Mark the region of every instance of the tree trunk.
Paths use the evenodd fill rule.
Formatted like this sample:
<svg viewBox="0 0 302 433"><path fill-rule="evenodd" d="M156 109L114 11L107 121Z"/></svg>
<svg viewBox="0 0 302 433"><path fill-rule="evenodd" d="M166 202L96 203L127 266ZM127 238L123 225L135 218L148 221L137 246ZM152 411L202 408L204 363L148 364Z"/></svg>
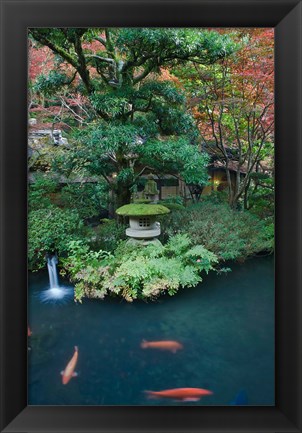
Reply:
<svg viewBox="0 0 302 433"><path fill-rule="evenodd" d="M250 179L249 179L245 188L244 193L244 209L247 210L249 209L248 198L248 192L250 187L250 183L251 183Z"/></svg>
<svg viewBox="0 0 302 433"><path fill-rule="evenodd" d="M229 197L229 205L231 209L235 209L237 207L237 203L238 199L237 200L236 195L232 193Z"/></svg>
<svg viewBox="0 0 302 433"><path fill-rule="evenodd" d="M128 187L122 184L119 184L116 193L116 208L120 207L126 204L129 204L131 199L131 193Z"/></svg>
<svg viewBox="0 0 302 433"><path fill-rule="evenodd" d="M227 162L226 171L226 175L228 184L229 200L228 199L230 208L234 208L236 204L235 199L235 195L236 195L234 190L233 187L230 171L228 168L228 164Z"/></svg>

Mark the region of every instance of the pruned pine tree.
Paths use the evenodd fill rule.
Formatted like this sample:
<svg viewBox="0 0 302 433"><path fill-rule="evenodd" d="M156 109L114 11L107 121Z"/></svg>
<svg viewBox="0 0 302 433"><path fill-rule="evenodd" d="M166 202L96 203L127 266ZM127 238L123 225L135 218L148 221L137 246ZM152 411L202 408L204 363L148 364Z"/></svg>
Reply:
<svg viewBox="0 0 302 433"><path fill-rule="evenodd" d="M208 65L224 58L234 51L235 45L228 35L222 35L217 32L197 29L141 28L30 28L29 32L30 38L47 47L54 53L55 59L52 70L48 74L37 77L33 86L36 92L43 93L68 106L68 97L73 100L73 107L69 106L81 120L82 128L78 128L74 133L75 143L68 153L68 158L64 158L64 167L66 171L85 169L88 173L100 175L107 181L110 189L116 198L116 206L128 203L139 178L148 169L160 175L168 173L179 177L187 183L203 184L207 182L207 156L199 151L199 133L193 118L186 112L184 92L170 81L163 80L161 76L162 69L191 62L195 64ZM76 108L75 100L82 101Z"/></svg>

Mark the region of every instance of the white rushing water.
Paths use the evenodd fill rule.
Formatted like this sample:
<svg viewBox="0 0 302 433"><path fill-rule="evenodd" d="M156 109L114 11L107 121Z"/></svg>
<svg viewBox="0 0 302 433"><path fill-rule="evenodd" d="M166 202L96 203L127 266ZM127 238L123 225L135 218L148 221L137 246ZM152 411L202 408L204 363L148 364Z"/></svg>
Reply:
<svg viewBox="0 0 302 433"><path fill-rule="evenodd" d="M60 300L65 300L73 296L73 289L69 287L59 286L57 267L58 260L56 255L47 258L47 264L49 279L49 289L45 290L40 293L40 300L43 302L54 302Z"/></svg>
<svg viewBox="0 0 302 433"><path fill-rule="evenodd" d="M52 256L50 259L48 256L47 263L49 277L50 287L51 289L58 288L59 286L58 279L57 268L56 266L58 262L58 260L56 256Z"/></svg>

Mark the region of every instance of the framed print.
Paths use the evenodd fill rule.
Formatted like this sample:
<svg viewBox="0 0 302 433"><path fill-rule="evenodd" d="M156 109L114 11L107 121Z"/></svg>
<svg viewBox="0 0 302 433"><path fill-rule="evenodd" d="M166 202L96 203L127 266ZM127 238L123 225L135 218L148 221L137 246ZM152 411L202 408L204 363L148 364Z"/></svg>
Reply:
<svg viewBox="0 0 302 433"><path fill-rule="evenodd" d="M1 432L39 431L164 432L222 431L301 432L301 72L301 2L296 0L184 2L115 1L2 1L1 221ZM245 258L266 253L268 257Z"/></svg>

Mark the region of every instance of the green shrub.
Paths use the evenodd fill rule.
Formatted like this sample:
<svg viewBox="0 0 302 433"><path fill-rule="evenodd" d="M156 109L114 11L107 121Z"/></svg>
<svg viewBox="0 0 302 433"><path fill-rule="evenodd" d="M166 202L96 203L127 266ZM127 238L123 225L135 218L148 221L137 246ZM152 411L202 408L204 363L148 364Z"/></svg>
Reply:
<svg viewBox="0 0 302 433"><path fill-rule="evenodd" d="M216 190L217 191L212 191L208 194L202 195L200 199L200 202L203 203L222 204L227 204L229 200L229 195L227 191L227 190L218 191Z"/></svg>
<svg viewBox="0 0 302 433"><path fill-rule="evenodd" d="M170 195L160 202L163 204L165 204L162 202L168 203L182 205L184 204L184 200L183 197L176 195L174 196Z"/></svg>
<svg viewBox="0 0 302 433"><path fill-rule="evenodd" d="M136 299L154 299L160 295L165 294L173 295L182 287L193 287L202 281L201 272L209 272L218 260L215 255L202 246L192 246L192 242L187 234L179 234L170 238L166 246L152 244L145 246L139 244L133 245L128 242L121 242L115 252L114 256L103 251L95 253L88 250L80 244L70 244L71 253L64 262L65 268L76 283L75 287L76 299L80 301L83 296L89 296L101 298L108 294L118 295L130 302ZM75 245L81 246L81 251L75 251Z"/></svg>
<svg viewBox="0 0 302 433"><path fill-rule="evenodd" d="M101 224L94 228L93 231L94 232L93 237L90 243L91 247L95 250L99 249L112 252L116 249L120 241L126 239L126 235L125 232L127 225L122 224L114 220L106 219L101 220Z"/></svg>
<svg viewBox="0 0 302 433"><path fill-rule="evenodd" d="M66 252L70 241L81 237L85 232L82 221L74 210L64 210L51 205L49 207L33 210L29 212L28 225L28 261L30 270L35 270L43 268L46 266L45 256L47 252L57 252L60 257Z"/></svg>
<svg viewBox="0 0 302 433"><path fill-rule="evenodd" d="M274 216L274 192L260 187L257 191L252 194L249 198L249 202L250 212L262 219L273 218Z"/></svg>
<svg viewBox="0 0 302 433"><path fill-rule="evenodd" d="M75 183L64 186L61 190L60 200L63 207L67 208L74 209L78 212L79 216L83 219L99 215L101 211L105 209L108 205L108 185L104 182L99 182L97 183Z"/></svg>
<svg viewBox="0 0 302 433"><path fill-rule="evenodd" d="M105 295L107 290L99 285L103 275L105 275L108 269L108 264L112 258L111 253L104 251L92 251L85 241L81 240L76 240L74 241L70 241L67 246L68 254L67 258L62 258L61 263L63 267L61 273L64 277L67 273L71 277L71 281L76 282L75 287L75 300L81 302L84 295L85 294L90 297L94 297L102 299Z"/></svg>
<svg viewBox="0 0 302 433"><path fill-rule="evenodd" d="M186 208L181 204L171 202L167 202L163 200L164 201L160 201L160 204L166 207L170 210L173 211L183 210Z"/></svg>
<svg viewBox="0 0 302 433"><path fill-rule="evenodd" d="M275 238L274 233L275 235L275 230L274 217L267 217L264 221L263 219L264 228L263 233L266 239L269 246L269 248L268 249L272 251L274 250L274 244Z"/></svg>
<svg viewBox="0 0 302 433"><path fill-rule="evenodd" d="M165 217L161 219L162 231L162 240L164 241L173 234L187 232L193 240L195 244L202 244L210 251L216 254L220 260L238 259L242 260L249 256L265 250L273 250L273 225L270 229L264 220L262 221L247 211L239 211L231 210L227 204L206 200L205 201L191 206L182 211L173 212Z"/></svg>
<svg viewBox="0 0 302 433"><path fill-rule="evenodd" d="M28 202L29 210L39 209L51 206L51 195L56 191L57 185L57 181L56 181L48 175L36 173L34 182L29 185L28 196Z"/></svg>

